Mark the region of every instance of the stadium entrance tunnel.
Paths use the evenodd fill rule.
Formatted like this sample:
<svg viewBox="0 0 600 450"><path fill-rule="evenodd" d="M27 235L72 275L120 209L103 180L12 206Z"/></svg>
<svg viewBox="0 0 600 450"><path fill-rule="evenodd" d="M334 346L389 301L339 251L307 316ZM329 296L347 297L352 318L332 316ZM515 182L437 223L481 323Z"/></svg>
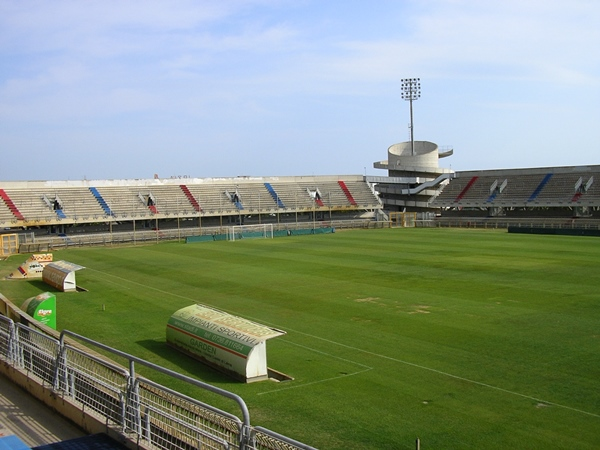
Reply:
<svg viewBox="0 0 600 450"><path fill-rule="evenodd" d="M166 330L166 340L168 345L238 380L245 382L252 382L270 379L276 381L282 381L291 380L291 377L267 367L266 340L287 334L283 331L244 319L205 305L195 304L176 311L169 319Z"/></svg>

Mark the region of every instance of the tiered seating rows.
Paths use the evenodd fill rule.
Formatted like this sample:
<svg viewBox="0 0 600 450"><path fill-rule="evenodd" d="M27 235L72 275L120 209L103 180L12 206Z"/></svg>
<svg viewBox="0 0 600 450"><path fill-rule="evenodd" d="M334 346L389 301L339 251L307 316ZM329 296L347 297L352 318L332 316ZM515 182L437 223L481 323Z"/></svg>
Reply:
<svg viewBox="0 0 600 450"><path fill-rule="evenodd" d="M311 210L315 208L315 202L309 192L319 190L325 208L379 208L379 201L366 182L354 181L346 181L347 186L358 205L352 205L336 180L304 181L271 181L271 186L276 195L275 199L262 181L237 183L232 179L231 183L195 183L185 184L188 194L177 184L98 186L96 189L115 219L128 220L153 217L155 213L165 217L183 215L192 216L198 214L217 215L237 214L240 210L231 199L232 194L237 194L244 213L272 212L279 210L277 199L289 210ZM109 215L88 187L57 187L53 188L6 188L6 193L17 207L27 221L42 224L60 222L56 212L44 199L45 196L52 204L58 197L61 209L67 219L90 222L105 220ZM0 223L14 223L16 218L4 203L0 201ZM189 196L198 203L195 207Z"/></svg>
<svg viewBox="0 0 600 450"><path fill-rule="evenodd" d="M532 206L575 206L579 205L598 206L600 202L600 173L584 172L554 173L544 185L543 181L551 173L492 175L486 175L483 170L477 177L469 176L454 178L434 201L431 206L438 207L484 207L501 206L505 207ZM584 185L592 175L595 181L588 191L576 197L575 185L581 176ZM495 181L499 186L507 179L506 188L494 196L490 189ZM472 183L469 189L462 193L470 182ZM541 185L541 190L535 195L536 191Z"/></svg>

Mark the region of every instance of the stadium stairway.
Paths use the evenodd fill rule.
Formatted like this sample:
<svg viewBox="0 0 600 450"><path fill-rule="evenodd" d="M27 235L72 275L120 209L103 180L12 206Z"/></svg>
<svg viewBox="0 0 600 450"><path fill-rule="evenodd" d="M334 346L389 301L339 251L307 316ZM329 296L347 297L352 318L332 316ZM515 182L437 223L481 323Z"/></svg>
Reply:
<svg viewBox="0 0 600 450"><path fill-rule="evenodd" d="M340 187L346 196L351 205L356 206L357 204L355 200L349 190L344 181L338 179L338 183Z"/></svg>
<svg viewBox="0 0 600 450"><path fill-rule="evenodd" d="M186 185L180 185L180 187L182 191L188 199L196 212L198 212L202 211L202 210L198 202L194 197L190 190L189 189Z"/></svg>
<svg viewBox="0 0 600 450"><path fill-rule="evenodd" d="M458 202L462 199L477 180L480 177L476 176L475 176L471 178L467 184L454 200L454 202Z"/></svg>
<svg viewBox="0 0 600 450"><path fill-rule="evenodd" d="M275 190L270 183L266 182L265 181L264 185L271 195L273 199L277 204L279 208L285 208L284 204Z"/></svg>
<svg viewBox="0 0 600 450"><path fill-rule="evenodd" d="M547 173L540 183L536 188L527 201L530 202L534 200L540 193L552 177L554 175L551 173Z"/></svg>
<svg viewBox="0 0 600 450"><path fill-rule="evenodd" d="M494 200L497 196L499 192L497 191L495 191L487 198L486 203L490 203L494 201Z"/></svg>
<svg viewBox="0 0 600 450"><path fill-rule="evenodd" d="M56 209L55 212L58 218L62 219L66 219L67 217L63 211L62 209Z"/></svg>
<svg viewBox="0 0 600 450"><path fill-rule="evenodd" d="M0 189L0 198L2 198L6 205L15 217L20 220L25 220L24 216L22 214L18 209L12 200L8 195L3 189Z"/></svg>
<svg viewBox="0 0 600 450"><path fill-rule="evenodd" d="M113 214L107 203L97 189L97 188L93 187L89 187L90 192L91 192L98 202L106 214L107 215L112 216Z"/></svg>

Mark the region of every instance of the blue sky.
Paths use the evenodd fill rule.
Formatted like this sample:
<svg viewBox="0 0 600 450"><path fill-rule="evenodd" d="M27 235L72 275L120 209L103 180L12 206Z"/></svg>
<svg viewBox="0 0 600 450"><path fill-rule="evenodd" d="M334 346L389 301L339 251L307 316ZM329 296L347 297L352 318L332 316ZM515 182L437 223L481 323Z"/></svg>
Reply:
<svg viewBox="0 0 600 450"><path fill-rule="evenodd" d="M600 2L593 0L371 0L172 0L166 1L88 0L0 0L0 180L60 180L171 177L175 176L208 177L355 174L386 175L384 170L373 169L373 162L386 159L389 145L409 140L409 104L401 99L401 78L420 77L422 97L414 103L414 138L454 147L454 156L440 160L440 166L459 170L600 164Z"/></svg>

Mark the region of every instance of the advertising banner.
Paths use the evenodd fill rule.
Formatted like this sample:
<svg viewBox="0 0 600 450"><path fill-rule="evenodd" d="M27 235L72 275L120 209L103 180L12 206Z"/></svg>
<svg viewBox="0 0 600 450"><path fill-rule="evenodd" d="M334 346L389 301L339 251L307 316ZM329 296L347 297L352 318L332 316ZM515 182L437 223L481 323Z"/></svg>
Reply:
<svg viewBox="0 0 600 450"><path fill-rule="evenodd" d="M247 381L252 378L265 377L267 373L265 340L285 334L285 332L235 316L207 306L196 304L179 310L172 315L168 322L166 333L167 343L195 357Z"/></svg>
<svg viewBox="0 0 600 450"><path fill-rule="evenodd" d="M53 257L52 253L46 254L33 254L22 264L15 271L8 275L7 279L28 278L41 278L44 267L52 261Z"/></svg>
<svg viewBox="0 0 600 450"><path fill-rule="evenodd" d="M21 307L21 309L38 321L56 330L56 297L54 293L45 292L29 299L25 301Z"/></svg>

